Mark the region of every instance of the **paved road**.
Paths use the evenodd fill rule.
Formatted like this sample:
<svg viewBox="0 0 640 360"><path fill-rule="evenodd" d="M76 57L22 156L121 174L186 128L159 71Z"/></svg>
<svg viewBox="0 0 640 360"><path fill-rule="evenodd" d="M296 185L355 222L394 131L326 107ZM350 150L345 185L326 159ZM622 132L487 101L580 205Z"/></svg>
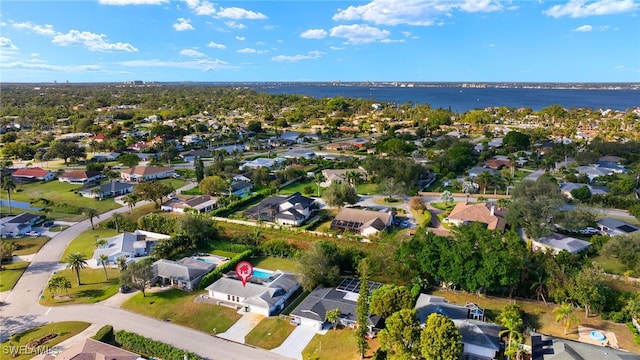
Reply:
<svg viewBox="0 0 640 360"><path fill-rule="evenodd" d="M0 341L4 341L9 336L46 323L75 320L88 322L101 325L110 324L116 328L134 332L156 340L168 343L180 348L193 352L206 359L286 359L286 357L261 349L254 348L222 339L191 329L129 312L104 304L80 305L57 307L44 307L39 304L39 299L53 271L60 267L58 261L69 243L81 233L90 228L90 222L86 220L69 227L52 238L35 256L13 290L1 293L3 303L0 307ZM107 219L115 212L126 212L129 208L123 207L104 213L94 220L94 224ZM143 206L142 202L136 206Z"/></svg>

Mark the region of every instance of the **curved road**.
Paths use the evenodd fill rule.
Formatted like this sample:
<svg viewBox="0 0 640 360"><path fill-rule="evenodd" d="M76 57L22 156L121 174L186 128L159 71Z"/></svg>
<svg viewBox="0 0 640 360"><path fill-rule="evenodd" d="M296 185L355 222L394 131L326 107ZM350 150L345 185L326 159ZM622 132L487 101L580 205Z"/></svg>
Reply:
<svg viewBox="0 0 640 360"><path fill-rule="evenodd" d="M55 236L37 253L13 290L1 293L3 303L0 309L0 341L3 341L13 334L47 323L63 321L84 321L100 325L111 324L117 329L122 329L140 334L145 336L197 354L206 359L287 359L282 356L262 349L258 349L219 338L192 329L129 312L102 304L80 305L53 307L44 307L39 304L40 297L49 280L50 276L59 266L59 260L68 244L77 236L91 227L90 222L85 220L66 229ZM125 206L102 214L93 222L96 223L108 219L112 213L129 211ZM144 205L140 202L137 206Z"/></svg>

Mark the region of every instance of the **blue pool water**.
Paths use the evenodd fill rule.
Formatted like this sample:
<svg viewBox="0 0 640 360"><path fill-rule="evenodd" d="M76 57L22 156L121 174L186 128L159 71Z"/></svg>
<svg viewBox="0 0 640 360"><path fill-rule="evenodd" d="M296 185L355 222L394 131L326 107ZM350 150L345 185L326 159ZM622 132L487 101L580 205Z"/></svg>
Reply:
<svg viewBox="0 0 640 360"><path fill-rule="evenodd" d="M217 264L218 264L220 263L209 259L201 258L197 257L199 258L196 258L196 260L208 263Z"/></svg>
<svg viewBox="0 0 640 360"><path fill-rule="evenodd" d="M268 279L273 273L273 272L256 268L255 269L254 267L252 276L257 277L263 279Z"/></svg>

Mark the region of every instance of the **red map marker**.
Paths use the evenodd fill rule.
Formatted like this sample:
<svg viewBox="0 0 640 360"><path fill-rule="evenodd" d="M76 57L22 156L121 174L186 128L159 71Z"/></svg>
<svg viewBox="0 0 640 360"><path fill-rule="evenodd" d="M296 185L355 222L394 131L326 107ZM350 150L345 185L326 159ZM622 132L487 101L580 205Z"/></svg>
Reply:
<svg viewBox="0 0 640 360"><path fill-rule="evenodd" d="M253 273L253 266L248 262L246 261L242 261L237 264L235 269L237 274L240 278L244 287L245 285L246 287L246 283Z"/></svg>

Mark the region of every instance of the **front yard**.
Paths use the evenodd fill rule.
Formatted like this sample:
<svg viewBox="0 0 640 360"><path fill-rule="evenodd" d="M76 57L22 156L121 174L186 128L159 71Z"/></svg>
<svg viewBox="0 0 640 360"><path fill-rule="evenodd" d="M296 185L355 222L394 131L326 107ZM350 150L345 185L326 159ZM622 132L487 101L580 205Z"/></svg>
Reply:
<svg viewBox="0 0 640 360"><path fill-rule="evenodd" d="M123 309L131 311L166 321L170 321L181 325L208 333L221 333L227 331L241 316L234 309L221 306L194 302L194 299L206 292L186 292L176 289L171 289L155 292L147 292L144 298L141 293L137 293L122 305Z"/></svg>
<svg viewBox="0 0 640 360"><path fill-rule="evenodd" d="M21 261L19 262L13 262L6 264L2 264L4 269L0 273L0 292L5 291L11 290L15 285L23 273L26 269L28 267L29 263L25 261Z"/></svg>
<svg viewBox="0 0 640 360"><path fill-rule="evenodd" d="M83 253L87 258L91 258L96 247L96 241L101 238L108 238L117 235L117 231L110 229L98 229L94 230L88 229L72 240L65 250L60 260L61 262L65 262L68 255L72 253Z"/></svg>
<svg viewBox="0 0 640 360"><path fill-rule="evenodd" d="M66 269L57 272L52 276L62 276L68 278L72 286L68 291L61 289L52 291L47 288L43 289L43 295L39 303L44 306L72 305L77 304L89 304L99 302L112 296L118 292L119 286L119 270L112 268L107 268L108 279L105 278L105 273L103 268L86 268L80 270L80 277L82 285L78 286L75 272L70 269Z"/></svg>
<svg viewBox="0 0 640 360"><path fill-rule="evenodd" d="M270 350L275 348L282 344L287 337L292 333L296 326L290 324L287 320L283 320L276 316L272 317L264 318L260 323L245 336L245 343L251 345L265 349Z"/></svg>
<svg viewBox="0 0 640 360"><path fill-rule="evenodd" d="M17 256L29 255L37 253L43 245L51 239L48 237L27 237L29 238L11 239L5 240L11 242L15 244L17 249L12 253Z"/></svg>
<svg viewBox="0 0 640 360"><path fill-rule="evenodd" d="M2 343L2 349L0 353L4 355L3 359L22 360L27 360L32 358L42 352L49 350L55 350L54 346L80 333L89 327L91 324L83 322L73 321L68 322L61 322L48 324L32 329L20 334L14 335L6 341ZM34 349L27 348L27 344L35 340L41 339L52 334L58 335L41 344ZM15 356L11 355L13 350L18 352Z"/></svg>
<svg viewBox="0 0 640 360"><path fill-rule="evenodd" d="M302 353L303 359L350 360L355 360L360 359L360 355L358 351L354 329L346 328L339 328L336 330L331 329L324 335L319 334L314 336ZM365 358L370 358L374 354L378 347L377 337L369 341L369 348L365 354Z"/></svg>

